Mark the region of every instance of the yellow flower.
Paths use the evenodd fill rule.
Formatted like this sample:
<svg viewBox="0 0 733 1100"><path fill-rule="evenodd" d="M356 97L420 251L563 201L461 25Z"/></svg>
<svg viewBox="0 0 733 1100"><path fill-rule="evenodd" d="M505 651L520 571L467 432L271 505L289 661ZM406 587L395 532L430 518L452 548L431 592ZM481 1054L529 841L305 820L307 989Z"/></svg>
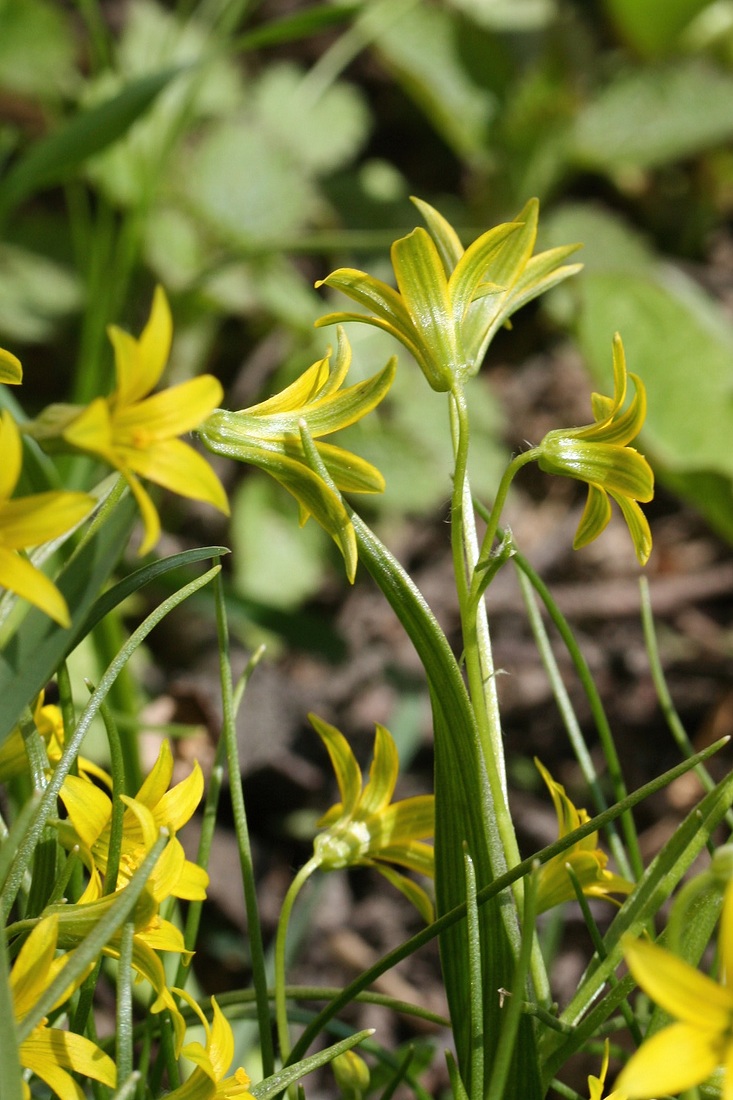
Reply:
<svg viewBox="0 0 733 1100"><path fill-rule="evenodd" d="M156 997L150 1008L153 1014L167 1009L170 1014L174 1030L176 1053L180 1052L185 1033L185 1023L172 992L168 987L164 967L156 952L161 951L178 953L187 964L193 954L186 950L182 933L175 925L159 916L159 902L147 885L134 909L134 926L131 963L132 969L154 989ZM124 887L102 897L101 881L97 872L93 870L90 882L79 901L72 905L60 904L49 906L44 912L44 916L52 916L58 921L58 941L60 946L71 948L78 946L117 902ZM104 954L119 961L121 933L117 931L102 948ZM157 830L150 819L151 845L157 838ZM138 807L144 817L150 814Z"/></svg>
<svg viewBox="0 0 733 1100"><path fill-rule="evenodd" d="M62 1100L82 1100L83 1093L70 1073L78 1073L103 1083L111 1088L116 1087L116 1068L113 1061L86 1037L48 1025L43 1019L19 1045L19 1059L22 1067L36 1075ZM10 983L15 1018L19 1025L35 1006L40 997L68 963L71 954L57 955L58 918L52 916L43 919L36 925L23 945L12 968ZM82 976L64 992L54 1007L62 1005L83 980ZM24 1082L24 1095L30 1099L30 1090Z"/></svg>
<svg viewBox="0 0 733 1100"><path fill-rule="evenodd" d="M429 923L433 918L433 907L427 893L413 881L394 869L390 864L396 864L429 877L434 876L434 848L423 841L434 834L434 795L416 796L392 803L399 767L397 749L391 734L384 726L377 723L373 758L368 781L364 786L361 769L345 737L336 728L311 713L309 719L325 744L335 772L341 798L317 823L323 830L314 839L314 863L326 871L361 865L374 867L409 899Z"/></svg>
<svg viewBox="0 0 733 1100"><path fill-rule="evenodd" d="M315 284L336 288L372 312L365 314L346 312L331 313L316 322L319 326L346 321L362 321L383 329L400 341L414 357L433 390L446 391L478 371L494 333L520 307L579 269L579 265L561 266L563 260L578 246L560 247L532 256L537 231L538 203L532 199L513 222L502 224L483 234L464 251L455 230L433 207L413 198L429 228L420 227L393 243L390 253L398 290L359 270L342 267Z"/></svg>
<svg viewBox="0 0 733 1100"><path fill-rule="evenodd" d="M575 900L576 894L566 866L570 865L582 888L582 892L587 896L605 898L614 893L629 894L634 888L633 883L607 870L608 856L597 846L598 836L596 831L546 862L538 870L537 912L542 912L567 900ZM551 794L558 821L558 840L562 838L590 820L587 811L576 807L567 795L563 786L555 781L545 767L535 757L535 763Z"/></svg>
<svg viewBox="0 0 733 1100"><path fill-rule="evenodd" d="M232 1076L226 1077L231 1065L234 1054L234 1041L231 1027L218 1005L215 998L211 998L213 1020L210 1026L199 1006L184 990L176 990L188 1003L200 1020L206 1035L205 1046L198 1042L188 1043L181 1051L182 1055L194 1063L196 1067L184 1084L167 1094L166 1100L224 1100L230 1097L244 1097L248 1100L254 1100L249 1090L250 1079L243 1069L237 1068Z"/></svg>
<svg viewBox="0 0 733 1100"><path fill-rule="evenodd" d="M0 585L32 603L65 628L71 624L65 600L52 581L18 552L56 538L79 523L95 504L94 499L84 493L52 491L11 499L20 476L22 461L22 447L19 432L10 414L4 409L0 414L0 555Z"/></svg>
<svg viewBox="0 0 733 1100"><path fill-rule="evenodd" d="M49 765L54 766L62 755L64 743L64 729L61 709L56 704L45 704L45 694L42 690L37 698L33 707L33 719L38 732L44 740ZM28 767L28 759L20 727L15 727L0 747L0 781L6 781L26 771ZM110 777L90 760L80 756L77 761L80 773L84 775L92 775L111 786Z"/></svg>
<svg viewBox="0 0 733 1100"><path fill-rule="evenodd" d="M625 1066L616 1082L617 1088L631 1100L681 1093L703 1082L719 1067L724 1067L723 1099L733 1099L733 987L729 984L733 973L733 889L730 885L726 891L720 923L718 944L723 978L718 982L705 975L674 954L646 940L625 937L623 941L624 954L631 973L638 984L660 1007L677 1021L646 1039Z"/></svg>
<svg viewBox="0 0 733 1100"><path fill-rule="evenodd" d="M589 1100L628 1100L626 1094L619 1089L615 1089L604 1098L603 1094L609 1061L609 1040L606 1039L604 1045L604 1053L601 1070L599 1077L591 1076L588 1077L589 1094Z"/></svg>
<svg viewBox="0 0 733 1100"><path fill-rule="evenodd" d="M19 384L22 380L22 366L19 359L10 352L0 347L0 382L7 384Z"/></svg>
<svg viewBox="0 0 733 1100"><path fill-rule="evenodd" d="M168 742L163 741L156 763L134 799L121 796L127 807L123 820L123 832L117 888L123 887L130 879L154 843L161 827L169 829L171 836L149 879L149 887L158 901L173 896L190 900L205 900L208 881L206 871L185 858L184 850L174 834L193 816L203 794L203 776L196 762L189 776L169 790L174 760ZM112 811L112 801L109 795L85 778L68 775L59 794L68 814L68 820L58 822L59 837L63 845L69 849L77 845L88 868L105 875L108 861Z"/></svg>
<svg viewBox="0 0 733 1100"><path fill-rule="evenodd" d="M352 425L374 409L386 394L394 377L395 361L391 360L382 371L367 380L342 389L351 361L350 347L343 332L339 332L337 354L332 365L330 354L313 364L294 382L281 392L254 406L237 412L218 410L202 424L198 434L207 448L213 452L246 462L265 470L296 498L299 504L301 525L312 514L338 545L344 557L349 578L353 582L357 561L354 529L338 492L375 493L384 490L383 476L370 463L339 447L320 441L321 437ZM305 425L330 476L339 491L335 492L308 464L300 434L300 424Z"/></svg>
<svg viewBox="0 0 733 1100"><path fill-rule="evenodd" d="M160 537L160 521L155 507L139 479L145 478L183 496L210 503L228 515L228 503L224 489L206 460L177 436L194 430L221 400L223 388L212 375L204 375L150 396L160 379L168 358L172 337L172 321L165 293L157 286L149 319L139 339L113 325L108 331L114 349L117 387L109 397L95 399L84 409L60 405L50 406L26 430L45 446L61 439L70 447L95 456L120 471L130 487L143 516L145 534L139 554L148 552Z"/></svg>
<svg viewBox="0 0 733 1100"><path fill-rule="evenodd" d="M638 434L646 416L646 393L643 383L634 373L628 374L621 336L616 333L613 344L614 397L592 394L594 423L583 427L550 431L535 450L539 465L545 472L567 476L586 482L588 486L587 501L573 544L577 550L599 536L611 518L610 496L619 505L630 532L639 563L645 564L651 552L652 541L648 523L638 503L650 501L653 497L654 474L646 458L628 445ZM627 410L622 412L627 390L627 377L633 381L636 392Z"/></svg>

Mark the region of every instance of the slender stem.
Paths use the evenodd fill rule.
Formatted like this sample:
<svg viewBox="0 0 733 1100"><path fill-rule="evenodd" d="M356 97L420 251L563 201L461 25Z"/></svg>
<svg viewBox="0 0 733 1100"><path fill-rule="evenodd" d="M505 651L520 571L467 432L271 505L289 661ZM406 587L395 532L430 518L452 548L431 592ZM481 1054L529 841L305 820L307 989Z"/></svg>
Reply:
<svg viewBox="0 0 733 1100"><path fill-rule="evenodd" d="M462 623L464 653L468 686L490 784L497 829L504 852L505 867L511 868L521 861L514 825L508 805L506 775L500 714L486 605L481 596L481 573L476 570L482 560L488 563L501 512L515 473L535 457L531 451L516 457L509 465L502 478L482 546L479 551L467 466L469 435L468 413L463 390L457 389L452 395L451 407L455 462L451 532L454 570ZM531 971L537 1000L549 1004L551 999L548 975L536 937L531 954ZM520 879L512 886L517 909L523 908L524 886ZM495 873L500 873L506 868L495 868Z"/></svg>
<svg viewBox="0 0 733 1100"><path fill-rule="evenodd" d="M287 962L286 949L287 931L292 910L295 901L302 887L310 876L319 866L317 857L311 857L298 872L292 881L283 901L277 928L274 957L276 1022L281 1063L286 1064L290 1054L290 1042L287 1007L286 968Z"/></svg>
<svg viewBox="0 0 733 1100"><path fill-rule="evenodd" d="M219 573L214 588L220 661L220 680L222 693L223 725L222 733L225 740L230 783L230 794L238 845L248 927L254 985L257 995L259 1034L264 1077L274 1073L274 1053L271 1030L264 947L257 898L257 892L247 819L242 789L229 650L229 641L223 585Z"/></svg>
<svg viewBox="0 0 733 1100"><path fill-rule="evenodd" d="M640 586L642 626L652 679L662 713L674 740L682 755L688 758L694 753L694 749L673 702L665 677L659 651L655 628L648 581L643 575L639 580ZM715 784L709 772L702 764L696 768L696 773L705 791L711 790ZM725 818L729 826L733 829L733 812L729 811Z"/></svg>

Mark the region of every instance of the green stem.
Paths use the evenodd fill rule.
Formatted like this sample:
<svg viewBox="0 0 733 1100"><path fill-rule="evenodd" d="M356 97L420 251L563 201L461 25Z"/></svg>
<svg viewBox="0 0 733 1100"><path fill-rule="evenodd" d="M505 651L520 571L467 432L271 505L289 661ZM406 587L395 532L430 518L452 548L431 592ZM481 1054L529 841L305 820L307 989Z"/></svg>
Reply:
<svg viewBox="0 0 733 1100"><path fill-rule="evenodd" d="M694 753L694 749L673 702L665 677L659 652L655 628L648 581L643 575L640 579L641 612L643 632L652 679L663 716L678 748L684 757L688 758ZM710 774L704 766L700 765L696 768L696 773L705 791L711 790L715 784ZM729 812L725 817L729 827L733 829L733 813Z"/></svg>
<svg viewBox="0 0 733 1100"><path fill-rule="evenodd" d="M481 562L488 564L500 516L512 480L518 471L534 457L531 451L517 457L508 466L502 478L481 549L479 547L467 468L470 428L464 392L458 388L452 395L451 407L455 457L455 465L451 522L451 534L454 570L462 623L464 654L468 687L490 784L497 829L502 843L506 867L511 868L521 860L513 822L507 800L507 787L501 721L486 605L481 596ZM549 981L539 943L535 938L531 958L531 971L537 1000L549 1004L551 1000ZM519 879L512 888L518 910L523 906L523 882ZM495 868L496 874L505 868Z"/></svg>
<svg viewBox="0 0 733 1100"><path fill-rule="evenodd" d="M290 1053L290 1041L287 1008L286 969L287 961L286 950L287 930L294 903L301 889L310 876L319 867L319 860L314 856L303 865L292 881L283 901L277 928L274 958L275 980L275 1001L278 1042L282 1066L287 1063Z"/></svg>
<svg viewBox="0 0 733 1100"><path fill-rule="evenodd" d="M220 573L216 577L214 590L219 648L223 717L222 734L225 740L230 783L230 793L239 853L249 937L254 986L257 993L259 1035L264 1076L274 1074L274 1052L272 1039L264 946L257 899L257 892L247 819L242 789L229 649L229 640L225 601L222 579Z"/></svg>

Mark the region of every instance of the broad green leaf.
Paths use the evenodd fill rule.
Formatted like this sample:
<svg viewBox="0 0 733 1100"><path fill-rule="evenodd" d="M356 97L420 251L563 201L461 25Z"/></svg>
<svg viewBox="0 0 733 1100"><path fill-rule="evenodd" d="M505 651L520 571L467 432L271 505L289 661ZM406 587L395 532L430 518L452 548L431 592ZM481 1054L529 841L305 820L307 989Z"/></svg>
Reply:
<svg viewBox="0 0 733 1100"><path fill-rule="evenodd" d="M695 16L711 4L711 0L639 0L605 0L605 7L623 38L635 46L640 53L649 56L661 55L668 51L679 35Z"/></svg>
<svg viewBox="0 0 733 1100"><path fill-rule="evenodd" d="M600 92L578 114L568 152L579 166L604 172L612 176L629 169L648 169L689 157L730 140L733 135L733 75L701 59L676 59L673 65L639 67L622 72L614 81L601 87Z"/></svg>
<svg viewBox="0 0 733 1100"><path fill-rule="evenodd" d="M556 14L556 0L449 0L450 5L473 19L477 24L496 31L537 31L547 26Z"/></svg>
<svg viewBox="0 0 733 1100"><path fill-rule="evenodd" d="M179 173L178 184L200 218L229 244L257 246L273 240L281 241L296 233L316 210L316 195L314 185L291 154L246 116L213 125L194 150L187 152L185 174Z"/></svg>
<svg viewBox="0 0 733 1100"><path fill-rule="evenodd" d="M61 6L49 0L0 0L0 88L26 96L38 96L47 101L50 95L55 98L71 89L76 78L74 61L76 49L72 20Z"/></svg>
<svg viewBox="0 0 733 1100"><path fill-rule="evenodd" d="M498 112L497 99L487 88L474 83L467 71L459 47L458 25L459 17L451 11L419 4L376 36L376 46L384 61L437 130L460 157L475 163L485 162L488 158L486 146L489 129Z"/></svg>
<svg viewBox="0 0 733 1100"><path fill-rule="evenodd" d="M60 320L79 309L82 299L80 283L70 269L46 257L18 246L2 243L0 247L0 332L6 345L13 341L25 343L40 343L50 339Z"/></svg>
<svg viewBox="0 0 733 1100"><path fill-rule="evenodd" d="M270 136L277 145L287 150L297 164L310 173L331 172L352 161L362 149L368 135L370 118L366 102L357 87L343 82L332 84L323 91L310 88L309 75L293 65L270 64L252 90L252 111L262 131Z"/></svg>
<svg viewBox="0 0 733 1100"><path fill-rule="evenodd" d="M85 161L120 138L138 118L142 116L169 82L183 70L178 66L142 78L128 85L120 92L99 105L77 114L68 122L35 143L11 168L0 183L0 218L5 218L19 202L37 191L68 179Z"/></svg>
<svg viewBox="0 0 733 1100"><path fill-rule="evenodd" d="M316 523L310 523L294 538L292 504L268 478L255 477L245 479L232 500L231 532L233 551L233 584L240 597L255 599L278 609L295 608L316 592L323 579L329 546L322 530Z"/></svg>

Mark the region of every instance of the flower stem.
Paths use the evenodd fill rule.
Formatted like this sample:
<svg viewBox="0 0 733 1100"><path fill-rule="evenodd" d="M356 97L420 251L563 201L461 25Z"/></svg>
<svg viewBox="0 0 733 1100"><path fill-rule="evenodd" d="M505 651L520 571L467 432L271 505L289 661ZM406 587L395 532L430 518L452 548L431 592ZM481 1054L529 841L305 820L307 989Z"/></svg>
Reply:
<svg viewBox="0 0 733 1100"><path fill-rule="evenodd" d="M286 949L287 931L292 910L295 901L302 887L310 876L319 867L319 861L314 855L301 868L293 879L283 901L277 928L274 959L275 975L275 1001L278 1042L282 1065L286 1065L290 1054L290 1042L287 1009L286 968Z"/></svg>
<svg viewBox="0 0 733 1100"><path fill-rule="evenodd" d="M496 825L504 852L505 867L493 869L497 875L521 862L513 821L508 807L506 775L500 715L488 620L481 584L481 563L488 563L500 516L513 478L522 466L535 459L532 450L515 457L504 472L480 549L477 534L467 467L469 436L468 412L463 391L458 388L451 396L451 424L454 442L455 462L451 530L455 577L461 616L465 664L469 693L474 711L490 786ZM531 956L531 971L538 1000L550 1002L549 984L539 945L535 941ZM524 906L523 881L517 880L513 885L514 898L519 912Z"/></svg>

